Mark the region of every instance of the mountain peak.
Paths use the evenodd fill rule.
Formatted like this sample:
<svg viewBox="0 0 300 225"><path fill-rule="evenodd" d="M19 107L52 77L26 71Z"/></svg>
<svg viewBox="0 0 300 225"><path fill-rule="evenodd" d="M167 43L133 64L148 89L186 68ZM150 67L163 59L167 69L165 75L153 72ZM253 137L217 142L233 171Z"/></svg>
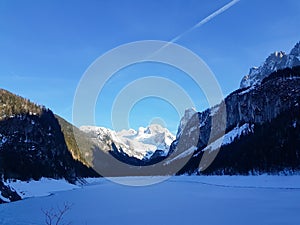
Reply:
<svg viewBox="0 0 300 225"><path fill-rule="evenodd" d="M98 139L99 142L103 142L105 140L101 137L109 137L116 146L123 151L128 155L140 159L149 158L157 150L162 150L166 156L171 144L175 138L173 134L167 129L158 124L151 124L147 127L140 127L137 131L133 129L119 131L119 132L114 131L107 128L99 127L84 126L80 128L83 131L90 134Z"/></svg>
<svg viewBox="0 0 300 225"><path fill-rule="evenodd" d="M271 54L260 67L252 67L250 70L248 75L244 76L241 82L240 87L241 88L246 88L252 86L259 85L262 80L269 75L274 72L278 70L283 69L288 67L292 68L292 67L300 65L300 43L299 41L291 51L290 54L286 54L285 52L281 51L277 51Z"/></svg>
<svg viewBox="0 0 300 225"><path fill-rule="evenodd" d="M188 122L192 117L195 113L197 113L196 109L193 107L185 109L185 112L182 118L181 118L177 134L176 133L176 138L180 136L184 128Z"/></svg>
<svg viewBox="0 0 300 225"><path fill-rule="evenodd" d="M292 50L291 49L290 55L297 56L299 57L300 55L300 41L297 43L296 44Z"/></svg>
<svg viewBox="0 0 300 225"><path fill-rule="evenodd" d="M286 56L286 53L282 51L275 51L272 55L271 53L271 57L273 54L277 59L277 57L282 58L285 54Z"/></svg>

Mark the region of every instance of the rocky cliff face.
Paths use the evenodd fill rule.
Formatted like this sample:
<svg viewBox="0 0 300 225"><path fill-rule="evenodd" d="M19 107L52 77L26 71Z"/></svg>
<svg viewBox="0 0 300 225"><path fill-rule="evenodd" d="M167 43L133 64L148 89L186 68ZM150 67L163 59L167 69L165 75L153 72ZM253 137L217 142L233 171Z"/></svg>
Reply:
<svg viewBox="0 0 300 225"><path fill-rule="evenodd" d="M239 123L258 123L260 124L271 120L277 117L280 113L285 111L289 109L299 102L300 90L299 91L300 84L300 80L298 76L294 76L289 79L280 78L276 78L265 83L252 90L237 91L228 96L225 100L227 111L227 127L235 126Z"/></svg>
<svg viewBox="0 0 300 225"><path fill-rule="evenodd" d="M173 163L184 158L189 159L187 165L178 173L192 173L196 171L209 171L209 173L215 173L217 169L224 172L224 165L231 166L231 174L237 173L242 165L237 161L248 157L251 163L247 170L254 170L254 164L257 171L268 171L272 168L274 171L283 169L283 163L287 168L291 161L294 169L300 167L300 160L298 160L299 150L296 146L293 149L290 144L295 142L299 139L295 132L295 128L288 126L286 130L278 125L285 121L290 125L293 123L298 124L297 109L300 103L300 67L286 68L286 66L298 64L299 42L288 56L280 52L268 58L270 65L265 63L260 69L255 71L260 71L259 76L252 76L254 82L250 86L239 89L230 94L223 102L216 106L199 113L194 113L186 123L184 132L181 125L179 128L176 139L171 146L169 163ZM238 140L245 141L246 137L260 142L263 147L255 146L260 151L254 156L250 150L239 149L240 141L237 145ZM289 152L281 162L279 159L281 153L273 157L269 149L278 149L279 152ZM260 162L260 166L255 165L253 158L258 156L262 158L256 160ZM218 167L210 165L214 160L217 156ZM264 138L269 139L271 143L266 146ZM202 158L207 158L210 162L202 162ZM276 140L282 140L286 145L281 144ZM235 158L235 162L230 161L230 157ZM287 134L296 134L294 138ZM224 157L224 149L226 149L227 155ZM266 74L270 71L273 71L276 66L276 71ZM197 142L193 141L195 137L199 140ZM285 67L280 71L279 67ZM278 66L280 62L284 64ZM287 64L287 62L292 62L292 64ZM248 172L243 170L243 174ZM220 147L220 153L217 151ZM281 134L278 130L282 130Z"/></svg>

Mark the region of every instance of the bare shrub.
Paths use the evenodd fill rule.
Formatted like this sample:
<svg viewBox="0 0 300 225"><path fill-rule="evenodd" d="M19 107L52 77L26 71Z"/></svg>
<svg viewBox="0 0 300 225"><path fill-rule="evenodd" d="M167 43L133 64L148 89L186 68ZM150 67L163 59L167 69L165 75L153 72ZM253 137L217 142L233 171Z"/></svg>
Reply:
<svg viewBox="0 0 300 225"><path fill-rule="evenodd" d="M70 222L66 223L65 221L64 223L64 217L66 213L70 210L72 206L70 203L66 202L65 202L62 207L57 206L56 209L52 208L48 210L42 209L43 214L44 212L45 218L45 224L48 225L69 225L72 223Z"/></svg>

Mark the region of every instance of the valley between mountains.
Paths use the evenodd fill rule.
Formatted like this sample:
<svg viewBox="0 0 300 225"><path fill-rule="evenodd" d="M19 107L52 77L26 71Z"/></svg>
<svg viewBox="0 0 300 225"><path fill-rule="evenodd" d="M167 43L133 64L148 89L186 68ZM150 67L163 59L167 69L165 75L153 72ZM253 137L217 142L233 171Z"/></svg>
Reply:
<svg viewBox="0 0 300 225"><path fill-rule="evenodd" d="M193 109L187 109L179 124L177 134L173 135L165 128L156 124L152 124L147 127L134 130L113 131L107 128L86 126L78 128L54 113L46 107L34 104L29 100L3 89L0 90L0 202L4 203L21 199L22 195L6 181L17 180L21 181L38 180L44 178L63 179L72 184L83 182L83 178L89 177L112 176L159 176L187 174L192 175L237 175L282 174L286 175L299 174L300 166L300 41L288 54L283 52L276 52L270 55L261 66L251 68L249 74L243 77L240 88L230 94L218 105L200 112ZM111 157L124 163L124 167L117 165L111 164ZM213 158L212 162L208 163L201 161L204 156ZM211 121L223 121L224 124L215 123ZM197 136L196 144L191 140ZM175 165L184 164L179 168ZM225 115L225 121L221 119ZM104 174L98 173L104 170Z"/></svg>

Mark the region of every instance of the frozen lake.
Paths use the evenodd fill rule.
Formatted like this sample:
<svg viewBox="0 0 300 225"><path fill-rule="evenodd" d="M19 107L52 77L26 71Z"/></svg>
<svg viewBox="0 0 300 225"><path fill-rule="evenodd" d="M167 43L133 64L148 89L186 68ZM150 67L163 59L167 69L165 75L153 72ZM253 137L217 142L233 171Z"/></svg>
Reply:
<svg viewBox="0 0 300 225"><path fill-rule="evenodd" d="M181 177L174 177L164 182L148 186L136 187L120 185L104 179L89 179L89 184L80 187L71 185L60 184L63 188L52 188L56 191L47 196L43 196L45 187L37 182L26 184L14 184L19 189L26 189L27 195L32 190L31 196L38 191L37 197L30 197L17 202L0 205L0 225L40 225L45 224L45 217L41 209L48 210L61 206L66 202L72 205L70 210L66 214L64 220L74 225L125 224L193 224L218 225L269 225L283 224L294 225L300 225L300 176L251 176L247 177L239 176L220 176L198 177L194 176L188 177ZM148 179L147 178L129 178L127 179Z"/></svg>

